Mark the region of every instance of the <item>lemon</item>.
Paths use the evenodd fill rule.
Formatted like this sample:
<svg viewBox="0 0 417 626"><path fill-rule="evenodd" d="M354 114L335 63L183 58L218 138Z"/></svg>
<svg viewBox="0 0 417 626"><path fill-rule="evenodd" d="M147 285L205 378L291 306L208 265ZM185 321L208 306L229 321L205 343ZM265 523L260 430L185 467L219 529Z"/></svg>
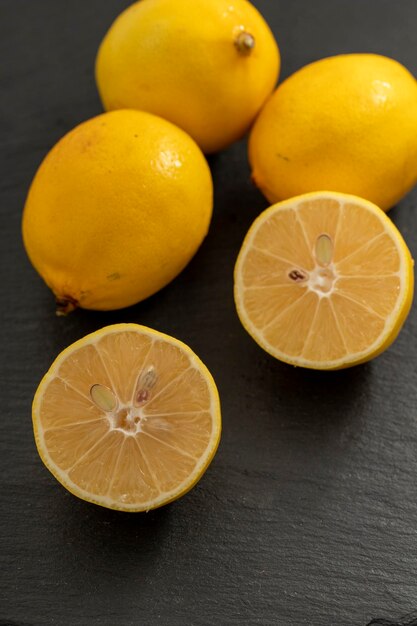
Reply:
<svg viewBox="0 0 417 626"><path fill-rule="evenodd" d="M34 178L26 202L23 218L23 239L31 262L56 296L59 311L64 313L75 307L104 310L126 307L146 298L167 284L186 266L206 236L212 213L212 182L209 168L201 151L188 135L167 121L145 112L123 110L100 115L82 124L62 138L45 158Z"/></svg>
<svg viewBox="0 0 417 626"><path fill-rule="evenodd" d="M385 350L395 340L407 317L412 303L414 278L412 257L400 233L383 211L370 202L355 196L331 192L315 192L290 199L274 205L261 214L250 228L238 257L235 270L235 300L239 316L245 328L261 347L278 359L294 365L315 369L340 369L370 360Z"/></svg>
<svg viewBox="0 0 417 626"><path fill-rule="evenodd" d="M325 189L354 194L366 198L386 210L398 202L417 182L417 82L407 69L394 60L374 54L349 54L324 59L302 68L281 84L266 104L255 124L250 138L249 157L255 182L272 203L298 194Z"/></svg>
<svg viewBox="0 0 417 626"><path fill-rule="evenodd" d="M182 496L200 479L210 463L218 447L221 429L220 403L216 386L208 370L188 346L173 338L148 328L132 324L120 324L106 327L72 344L58 356L38 387L33 404L33 424L37 448L44 463L61 484L79 498L110 508L131 512L148 510L161 506Z"/></svg>
<svg viewBox="0 0 417 626"><path fill-rule="evenodd" d="M205 152L217 151L243 136L276 84L280 65L279 50L269 27L255 8L245 0L147 0L134 3L118 17L106 35L99 49L96 62L96 76L98 88L105 109L134 108L149 111L170 120L188 132Z"/></svg>

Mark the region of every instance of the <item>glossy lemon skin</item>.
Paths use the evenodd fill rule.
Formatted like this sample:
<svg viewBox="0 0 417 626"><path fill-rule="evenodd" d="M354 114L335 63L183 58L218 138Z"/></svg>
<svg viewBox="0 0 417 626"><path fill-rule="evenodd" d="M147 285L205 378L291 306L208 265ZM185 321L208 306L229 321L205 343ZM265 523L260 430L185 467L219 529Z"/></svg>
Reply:
<svg viewBox="0 0 417 626"><path fill-rule="evenodd" d="M166 285L186 266L201 244L208 230L212 213L212 179L206 160L195 142L184 132L165 120L144 112L121 110L100 115L80 125L63 137L48 154L36 174L27 197L23 218L23 236L25 248L32 263L59 300L69 299L82 308L104 310L126 307L146 298Z"/></svg>
<svg viewBox="0 0 417 626"><path fill-rule="evenodd" d="M404 66L389 58L372 54L348 54L323 59L302 68L282 83L268 101L257 120L250 136L249 157L252 168L253 179L271 203L304 193L326 189L353 194L366 198L386 211L395 204L417 183L417 82Z"/></svg>
<svg viewBox="0 0 417 626"><path fill-rule="evenodd" d="M206 153L221 150L244 135L277 82L280 65L279 51L272 32L258 11L246 0L147 0L134 3L117 18L102 41L96 60L96 79L100 95L105 109L135 108L152 112L173 122L188 132ZM246 54L240 53L235 44L238 35L246 31L254 38L255 46Z"/></svg>

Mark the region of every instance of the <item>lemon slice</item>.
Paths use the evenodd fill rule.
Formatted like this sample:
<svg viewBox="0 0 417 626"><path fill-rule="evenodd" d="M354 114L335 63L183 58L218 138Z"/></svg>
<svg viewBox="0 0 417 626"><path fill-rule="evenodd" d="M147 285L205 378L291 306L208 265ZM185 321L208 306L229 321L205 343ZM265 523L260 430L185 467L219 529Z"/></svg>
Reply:
<svg viewBox="0 0 417 626"><path fill-rule="evenodd" d="M338 369L367 361L384 351L397 336L409 312L413 295L413 260L401 235L389 218L374 204L355 196L329 192L316 192L297 197L274 205L261 214L250 228L239 254L235 270L235 302L242 324L259 345L276 358L294 365L317 369Z"/></svg>
<svg viewBox="0 0 417 626"><path fill-rule="evenodd" d="M218 447L221 429L220 405L216 386L208 370L189 347L174 338L135 324L119 324L106 327L74 343L59 355L39 385L33 404L33 421L36 444L43 462L61 484L78 497L102 506L123 511L145 511L161 506L180 497L194 486L208 467Z"/></svg>

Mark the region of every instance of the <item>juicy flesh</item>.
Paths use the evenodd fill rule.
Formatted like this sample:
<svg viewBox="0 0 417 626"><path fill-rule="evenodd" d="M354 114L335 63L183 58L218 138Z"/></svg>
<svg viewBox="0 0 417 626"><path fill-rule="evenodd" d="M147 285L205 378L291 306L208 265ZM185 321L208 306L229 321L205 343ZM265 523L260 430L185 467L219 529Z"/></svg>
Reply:
<svg viewBox="0 0 417 626"><path fill-rule="evenodd" d="M137 332L112 332L71 353L61 364L45 390L41 401L39 432L51 464L56 468L62 478L102 502L130 505L153 502L165 494L173 493L191 477L209 448L213 433L212 400L209 387L203 374L187 353L176 345Z"/></svg>
<svg viewBox="0 0 417 626"><path fill-rule="evenodd" d="M279 210L260 225L250 242L240 269L239 280L240 301L246 317L261 343L268 345L279 355L284 355L296 361L320 363L337 362L365 352L377 342L398 305L401 289L401 257L397 245L379 217L370 210L358 204L342 203L335 199L318 198L302 201L297 205Z"/></svg>

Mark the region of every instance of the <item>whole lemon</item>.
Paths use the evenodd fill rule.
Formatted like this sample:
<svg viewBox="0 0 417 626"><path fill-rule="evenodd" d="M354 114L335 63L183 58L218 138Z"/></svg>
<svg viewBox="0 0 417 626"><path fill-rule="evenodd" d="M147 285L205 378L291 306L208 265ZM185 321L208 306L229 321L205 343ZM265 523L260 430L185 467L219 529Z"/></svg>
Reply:
<svg viewBox="0 0 417 626"><path fill-rule="evenodd" d="M210 171L202 152L186 133L165 120L145 112L122 110L100 115L83 123L64 136L47 155L37 172L27 198L23 216L23 235L25 248L32 263L56 296L59 312L65 313L77 306L88 309L108 310L129 306L153 294L172 280L189 262L207 233L212 213L212 183Z"/></svg>
<svg viewBox="0 0 417 626"><path fill-rule="evenodd" d="M249 156L254 180L271 203L304 193L323 189L354 194L366 198L386 210L393 206L413 187L417 180L417 82L404 66L394 60L375 54L349 54L327 58L305 66L282 83L268 101L258 118L250 135Z"/></svg>
<svg viewBox="0 0 417 626"><path fill-rule="evenodd" d="M271 93L277 81L280 64L279 50L271 31L260 13L246 0L143 0L132 5L117 18L106 35L99 49L96 62L96 80L105 109L134 108L148 111L170 120L188 132L206 153L222 149L245 134L266 99Z"/></svg>

